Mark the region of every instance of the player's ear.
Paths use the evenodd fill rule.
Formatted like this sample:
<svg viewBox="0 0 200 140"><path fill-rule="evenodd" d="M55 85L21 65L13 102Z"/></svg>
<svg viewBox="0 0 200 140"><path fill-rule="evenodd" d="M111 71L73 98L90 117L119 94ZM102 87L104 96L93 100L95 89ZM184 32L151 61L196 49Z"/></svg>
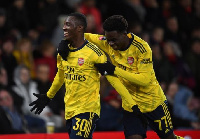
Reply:
<svg viewBox="0 0 200 140"><path fill-rule="evenodd" d="M83 26L79 25L77 29L79 30L77 31L82 31L83 30Z"/></svg>

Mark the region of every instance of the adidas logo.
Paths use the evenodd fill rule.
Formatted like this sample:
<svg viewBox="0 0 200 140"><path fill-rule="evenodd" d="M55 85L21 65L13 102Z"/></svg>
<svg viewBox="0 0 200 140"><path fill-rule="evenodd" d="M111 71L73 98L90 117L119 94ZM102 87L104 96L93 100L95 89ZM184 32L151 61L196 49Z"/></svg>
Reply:
<svg viewBox="0 0 200 140"><path fill-rule="evenodd" d="M82 134L80 130L77 134L76 132L76 135L81 136L82 136Z"/></svg>

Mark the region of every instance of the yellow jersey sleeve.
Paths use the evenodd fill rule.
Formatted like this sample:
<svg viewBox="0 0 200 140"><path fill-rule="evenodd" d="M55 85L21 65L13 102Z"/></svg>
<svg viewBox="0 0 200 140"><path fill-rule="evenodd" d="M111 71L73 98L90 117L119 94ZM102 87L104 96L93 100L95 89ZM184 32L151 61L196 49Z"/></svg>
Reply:
<svg viewBox="0 0 200 140"><path fill-rule="evenodd" d="M138 63L137 68L138 72L136 73L132 73L124 70L118 67L115 68L114 74L115 74L126 79L131 82L137 85L142 86L146 86L150 84L151 78L151 74L153 69L152 58L152 52L148 44L147 43L143 44L145 45L146 52L142 53L139 50L136 52L138 56Z"/></svg>
<svg viewBox="0 0 200 140"><path fill-rule="evenodd" d="M91 42L97 46L102 50L107 53L108 53L108 51L107 47L109 47L106 40L105 36L97 34L85 33L84 34L85 39L86 39Z"/></svg>
<svg viewBox="0 0 200 140"><path fill-rule="evenodd" d="M122 100L127 102L128 104L132 106L136 105L136 102L132 99L131 95L126 88L120 81L118 77L110 75L106 75L106 77L109 82L121 96ZM101 55L97 60L96 63L105 63L107 60L107 58L105 54L103 53L105 52L101 52L105 55Z"/></svg>
<svg viewBox="0 0 200 140"><path fill-rule="evenodd" d="M105 63L107 60L107 58L104 52L102 50L101 53L104 54L98 57L95 63Z"/></svg>
<svg viewBox="0 0 200 140"><path fill-rule="evenodd" d="M120 78L114 77L116 76L106 75L106 77L109 82L115 89L120 95L122 99L123 103L124 101L128 103L131 107L135 105L136 105L136 103L133 99L131 95L124 85L123 85L119 79Z"/></svg>
<svg viewBox="0 0 200 140"><path fill-rule="evenodd" d="M64 82L64 72L63 67L61 62L62 60L61 56L58 54L57 59L57 64L58 70L56 76L55 76L52 84L50 88L47 93L47 96L51 99L52 99L63 84Z"/></svg>

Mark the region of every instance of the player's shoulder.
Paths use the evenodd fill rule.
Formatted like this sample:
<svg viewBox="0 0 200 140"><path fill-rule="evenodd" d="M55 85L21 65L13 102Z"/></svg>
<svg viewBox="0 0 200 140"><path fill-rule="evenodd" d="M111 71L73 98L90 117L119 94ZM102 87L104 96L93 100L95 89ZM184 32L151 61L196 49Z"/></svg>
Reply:
<svg viewBox="0 0 200 140"><path fill-rule="evenodd" d="M86 46L99 56L104 55L104 53L99 47L92 43L88 41L88 44L87 42Z"/></svg>
<svg viewBox="0 0 200 140"><path fill-rule="evenodd" d="M138 51L142 54L149 52L151 52L151 49L147 42L142 39L136 35L132 34L133 38L132 45L137 48Z"/></svg>
<svg viewBox="0 0 200 140"><path fill-rule="evenodd" d="M86 38L89 37L94 39L95 40L102 41L106 41L106 37L104 35L98 34L88 33L84 33L84 35Z"/></svg>

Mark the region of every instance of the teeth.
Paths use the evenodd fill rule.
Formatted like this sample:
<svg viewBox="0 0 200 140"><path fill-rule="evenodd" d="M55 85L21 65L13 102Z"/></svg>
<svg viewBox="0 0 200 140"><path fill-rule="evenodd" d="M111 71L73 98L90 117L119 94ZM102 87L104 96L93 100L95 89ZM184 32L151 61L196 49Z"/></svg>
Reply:
<svg viewBox="0 0 200 140"><path fill-rule="evenodd" d="M64 36L67 36L68 34L68 32L64 32Z"/></svg>

